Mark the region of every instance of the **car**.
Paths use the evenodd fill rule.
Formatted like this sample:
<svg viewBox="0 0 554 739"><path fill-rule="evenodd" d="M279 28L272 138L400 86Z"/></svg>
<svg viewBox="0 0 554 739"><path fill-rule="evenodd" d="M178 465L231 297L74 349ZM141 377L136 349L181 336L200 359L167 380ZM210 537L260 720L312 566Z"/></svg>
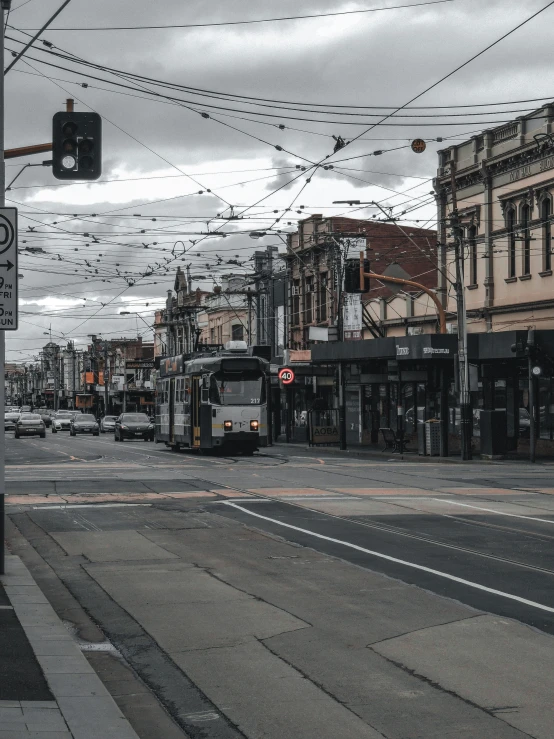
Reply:
<svg viewBox="0 0 554 739"><path fill-rule="evenodd" d="M146 414L138 413L125 413L117 418L114 431L114 437L116 441L122 441L126 438L142 438L146 441L154 441L155 427Z"/></svg>
<svg viewBox="0 0 554 739"><path fill-rule="evenodd" d="M52 417L49 412L45 409L40 409L36 411L35 412L39 414L44 422L46 427L50 428L52 424Z"/></svg>
<svg viewBox="0 0 554 739"><path fill-rule="evenodd" d="M5 413L4 427L5 431L15 429L16 421L18 420L20 415L19 411L15 412L13 411L9 411Z"/></svg>
<svg viewBox="0 0 554 739"><path fill-rule="evenodd" d="M61 410L56 413L53 419L52 424L52 433L56 433L63 430L69 430L71 422L73 416L78 414L78 412L65 410Z"/></svg>
<svg viewBox="0 0 554 739"><path fill-rule="evenodd" d="M87 414L75 414L71 420L70 425L70 435L75 436L81 433L89 433L95 436L99 436L99 425L93 415Z"/></svg>
<svg viewBox="0 0 554 739"><path fill-rule="evenodd" d="M110 433L115 431L115 423L117 419L117 416L104 416L100 422L100 432L103 433L110 432Z"/></svg>
<svg viewBox="0 0 554 739"><path fill-rule="evenodd" d="M39 414L25 412L20 414L15 425L15 439L19 439L21 436L30 435L38 435L42 438L45 438L46 434L46 428L44 422Z"/></svg>
<svg viewBox="0 0 554 739"><path fill-rule="evenodd" d="M23 405L22 407L21 405L20 411L23 413L28 413L32 412L31 410L31 406L29 405Z"/></svg>

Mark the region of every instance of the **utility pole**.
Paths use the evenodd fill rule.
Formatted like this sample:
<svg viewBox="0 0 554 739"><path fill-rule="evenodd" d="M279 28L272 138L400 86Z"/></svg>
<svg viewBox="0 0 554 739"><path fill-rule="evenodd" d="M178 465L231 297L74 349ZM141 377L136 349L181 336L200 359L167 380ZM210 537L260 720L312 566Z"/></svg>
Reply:
<svg viewBox="0 0 554 739"><path fill-rule="evenodd" d="M0 438L0 574L5 574L5 442L5 436L1 433ZM4 105L4 74L0 74L0 207L5 207L5 170L4 151L5 147L4 140L4 120L5 116ZM0 407L4 413L5 403L5 330L0 330ZM0 59L4 60L4 45L5 11L10 9L12 0L1 0L0 15Z"/></svg>
<svg viewBox="0 0 554 739"><path fill-rule="evenodd" d="M454 238L456 274L456 285L455 283L457 306L458 336L458 365L459 369L460 407L461 460L470 460L472 456L471 440L472 430L471 404L469 382L469 367L467 349L467 322L464 277L464 257L462 233L458 215L456 191L456 166L453 159L450 164L452 199L452 209L450 223ZM448 419L444 418L442 423L447 423Z"/></svg>
<svg viewBox="0 0 554 739"><path fill-rule="evenodd" d="M343 262L340 244L335 240L336 247L336 256L335 263L337 294L337 340L342 342L344 338L343 323L343 308L342 304L343 296L342 286L343 280ZM347 449L346 438L346 399L344 370L342 362L339 359L338 368L338 385L339 417L339 447L342 451Z"/></svg>
<svg viewBox="0 0 554 739"><path fill-rule="evenodd" d="M537 428L536 417L536 380L533 373L533 367L535 355L535 333L534 329L528 329L528 333L526 349L528 357L528 385L529 407L530 424L529 445L529 460L534 463L536 460L536 432Z"/></svg>
<svg viewBox="0 0 554 739"><path fill-rule="evenodd" d="M248 345L250 346L252 343L252 302L253 298L252 291L248 287L247 294L248 316L247 331Z"/></svg>
<svg viewBox="0 0 554 739"><path fill-rule="evenodd" d="M109 377L108 360L108 342L104 340L104 394L104 414L105 416L109 414L109 386L108 381Z"/></svg>

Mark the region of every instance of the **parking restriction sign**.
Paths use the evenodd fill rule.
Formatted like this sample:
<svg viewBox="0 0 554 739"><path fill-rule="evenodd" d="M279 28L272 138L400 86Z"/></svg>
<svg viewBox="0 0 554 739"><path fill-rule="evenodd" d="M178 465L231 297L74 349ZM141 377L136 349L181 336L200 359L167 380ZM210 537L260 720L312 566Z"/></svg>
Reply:
<svg viewBox="0 0 554 739"><path fill-rule="evenodd" d="M18 265L17 242L17 209L10 207L0 208L0 330L13 331L18 329Z"/></svg>

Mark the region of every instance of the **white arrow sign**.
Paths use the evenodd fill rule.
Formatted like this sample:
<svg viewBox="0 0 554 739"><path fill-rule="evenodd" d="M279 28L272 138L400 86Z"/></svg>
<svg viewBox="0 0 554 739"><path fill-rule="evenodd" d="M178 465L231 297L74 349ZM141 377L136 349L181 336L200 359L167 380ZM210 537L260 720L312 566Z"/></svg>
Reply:
<svg viewBox="0 0 554 739"><path fill-rule="evenodd" d="M0 208L0 330L14 331L18 329L18 271L17 232L17 208Z"/></svg>

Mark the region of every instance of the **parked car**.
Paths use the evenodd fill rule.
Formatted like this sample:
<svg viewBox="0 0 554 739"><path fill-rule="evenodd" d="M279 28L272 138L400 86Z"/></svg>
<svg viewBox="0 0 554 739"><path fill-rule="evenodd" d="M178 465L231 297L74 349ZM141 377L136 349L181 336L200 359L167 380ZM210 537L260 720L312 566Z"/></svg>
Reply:
<svg viewBox="0 0 554 739"><path fill-rule="evenodd" d="M104 416L100 422L100 432L103 433L107 433L107 432L111 433L115 431L115 424L118 416Z"/></svg>
<svg viewBox="0 0 554 739"><path fill-rule="evenodd" d="M155 426L146 414L136 413L125 413L118 417L115 424L114 437L116 441L122 441L126 438L142 438L146 441L154 441Z"/></svg>
<svg viewBox="0 0 554 739"><path fill-rule="evenodd" d="M89 433L95 436L99 436L99 425L93 415L87 414L75 414L71 420L70 425L70 435L75 436L82 433Z"/></svg>
<svg viewBox="0 0 554 739"><path fill-rule="evenodd" d="M19 439L21 436L30 435L38 435L42 438L45 438L46 434L46 427L40 415L32 413L21 413L18 418L15 425L15 439Z"/></svg>
<svg viewBox="0 0 554 739"><path fill-rule="evenodd" d="M19 418L20 414L17 410L17 412L9 411L5 413L4 427L5 431L15 429L16 422Z"/></svg>
<svg viewBox="0 0 554 739"><path fill-rule="evenodd" d="M31 406L29 405L23 405L22 407L21 405L20 412L30 413L31 412Z"/></svg>
<svg viewBox="0 0 554 739"><path fill-rule="evenodd" d="M56 433L63 430L69 430L72 418L78 413L74 411L63 410L59 410L55 415L53 419L52 426L52 433Z"/></svg>

